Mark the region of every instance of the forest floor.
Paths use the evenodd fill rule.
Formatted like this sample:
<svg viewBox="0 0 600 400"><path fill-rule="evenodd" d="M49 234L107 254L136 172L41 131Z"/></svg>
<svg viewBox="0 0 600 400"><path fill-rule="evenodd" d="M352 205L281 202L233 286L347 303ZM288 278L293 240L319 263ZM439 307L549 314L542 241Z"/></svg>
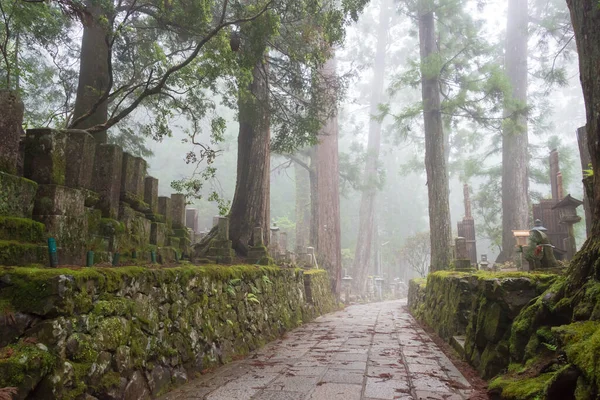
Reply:
<svg viewBox="0 0 600 400"><path fill-rule="evenodd" d="M468 380L442 350L416 322L406 310L404 300L350 306L341 311L325 315L290 332L281 339L271 343L248 357L216 369L165 395L160 400L189 400L193 399L216 400L394 400L441 399L445 400L484 399L484 392L478 382L474 381L467 370Z"/></svg>

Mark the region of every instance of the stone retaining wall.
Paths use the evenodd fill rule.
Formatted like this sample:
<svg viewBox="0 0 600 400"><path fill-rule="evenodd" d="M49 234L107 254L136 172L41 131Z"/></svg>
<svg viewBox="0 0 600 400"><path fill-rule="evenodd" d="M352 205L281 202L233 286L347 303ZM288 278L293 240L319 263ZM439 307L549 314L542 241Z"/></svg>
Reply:
<svg viewBox="0 0 600 400"><path fill-rule="evenodd" d="M301 270L251 266L217 267L182 266L177 268L149 269L138 267L63 269L0 268L0 307L6 316L0 319L0 387L19 387L17 399L143 399L156 396L193 378L195 374L248 353L289 330L319 315L333 310L337 304L331 293L328 274L322 270L305 273Z"/></svg>
<svg viewBox="0 0 600 400"><path fill-rule="evenodd" d="M467 361L477 369L483 378L489 379L507 368L510 360L510 341L512 323L523 307L549 287L557 277L554 275L521 273L464 273L443 271L429 274L425 289L420 282L411 282L409 286L409 307L414 316L431 327L442 338L450 342L456 336L464 336L464 355Z"/></svg>

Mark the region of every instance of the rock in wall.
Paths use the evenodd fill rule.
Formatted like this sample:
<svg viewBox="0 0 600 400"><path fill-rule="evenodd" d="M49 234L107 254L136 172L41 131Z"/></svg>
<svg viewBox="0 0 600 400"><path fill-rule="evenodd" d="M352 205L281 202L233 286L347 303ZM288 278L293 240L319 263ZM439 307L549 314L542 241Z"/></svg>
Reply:
<svg viewBox="0 0 600 400"><path fill-rule="evenodd" d="M509 343L512 323L522 309L533 299L539 296L556 279L556 275L525 273L495 273L481 272L472 274L446 271L429 274L424 292L422 286L415 282L409 285L409 307L413 315L436 331L439 336L448 341L452 340L453 336L465 336L464 352L466 360L477 369L481 376L488 379L493 377L508 367L510 358Z"/></svg>
<svg viewBox="0 0 600 400"><path fill-rule="evenodd" d="M336 303L329 288L329 278L325 271L310 272L307 279L302 270L252 266L212 267L185 266L176 268L148 269L139 267L66 269L0 268L0 304L10 318L0 320L0 387L14 386L19 388L18 399L74 399L83 394L100 398L116 398L145 399L165 392L177 385L187 381L191 374L229 361L235 356L246 354L304 322L334 309ZM312 295L309 299L306 293L307 287Z"/></svg>

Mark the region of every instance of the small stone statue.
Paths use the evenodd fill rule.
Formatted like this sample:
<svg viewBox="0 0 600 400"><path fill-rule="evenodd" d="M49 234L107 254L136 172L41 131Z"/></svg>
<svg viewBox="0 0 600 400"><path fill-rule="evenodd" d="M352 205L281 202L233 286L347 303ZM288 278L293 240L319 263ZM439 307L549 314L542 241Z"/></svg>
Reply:
<svg viewBox="0 0 600 400"><path fill-rule="evenodd" d="M534 228L530 230L530 234L528 244L524 249L524 255L526 260L528 261L530 270L550 269L559 267L559 264L554 255L554 247L551 243L546 233L547 229L543 227L541 222L539 219L535 221Z"/></svg>

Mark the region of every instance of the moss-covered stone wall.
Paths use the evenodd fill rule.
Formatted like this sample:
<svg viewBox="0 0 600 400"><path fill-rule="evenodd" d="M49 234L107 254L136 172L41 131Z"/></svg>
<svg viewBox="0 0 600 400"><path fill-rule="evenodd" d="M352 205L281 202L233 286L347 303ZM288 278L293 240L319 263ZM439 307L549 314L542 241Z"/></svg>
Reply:
<svg viewBox="0 0 600 400"><path fill-rule="evenodd" d="M555 281L556 275L520 273L491 273L487 272L467 273L441 271L429 275L424 289L422 282L412 282L409 286L409 308L415 317L430 326L442 338L449 341L455 336L464 336L464 353L466 360L478 370L482 377L489 379L506 369L509 363L511 325L519 313L530 301L538 296Z"/></svg>
<svg viewBox="0 0 600 400"><path fill-rule="evenodd" d="M175 268L153 269L138 267L64 269L0 268L0 307L6 316L0 319L0 387L19 387L18 399L75 399L84 394L102 398L129 398L142 399L161 394L193 377L197 373L248 353L300 324L336 308L336 302L331 293L328 274L323 270L306 272L299 269L250 266L189 266Z"/></svg>

